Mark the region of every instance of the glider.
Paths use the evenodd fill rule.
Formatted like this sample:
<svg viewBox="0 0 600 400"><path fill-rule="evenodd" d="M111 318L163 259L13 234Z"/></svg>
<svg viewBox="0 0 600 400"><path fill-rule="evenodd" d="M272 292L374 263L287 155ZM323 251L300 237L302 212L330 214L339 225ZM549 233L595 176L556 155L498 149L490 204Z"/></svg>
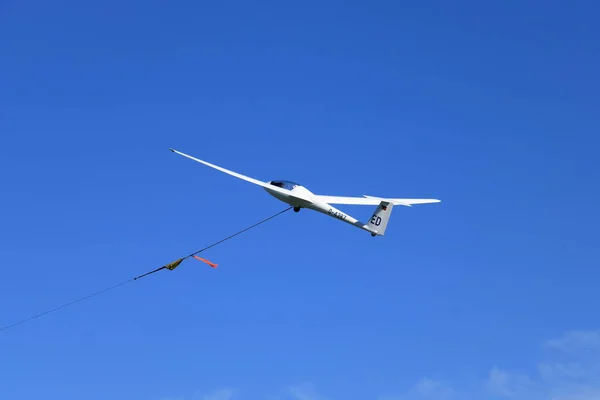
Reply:
<svg viewBox="0 0 600 400"><path fill-rule="evenodd" d="M262 187L270 194L276 198L294 207L294 211L298 212L304 207L330 216L364 230L370 232L372 237L384 235L392 210L394 205L410 206L419 204L440 203L439 199L417 199L383 198L370 196L356 197L348 197L321 195L314 194L298 183L284 180L277 180L264 182L235 172L196 158L173 149L169 149L173 152L190 159L225 173ZM335 208L330 204L367 205L377 205L376 210L366 224Z"/></svg>

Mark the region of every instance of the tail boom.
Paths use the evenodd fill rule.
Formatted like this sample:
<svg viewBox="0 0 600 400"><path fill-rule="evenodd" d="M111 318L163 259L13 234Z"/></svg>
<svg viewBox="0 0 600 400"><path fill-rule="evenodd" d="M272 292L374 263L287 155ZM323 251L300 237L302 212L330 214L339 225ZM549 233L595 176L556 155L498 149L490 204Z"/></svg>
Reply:
<svg viewBox="0 0 600 400"><path fill-rule="evenodd" d="M386 230L394 203L385 200L381 200L375 211L372 215L368 223L364 223L341 211L327 203L315 202L308 204L303 207L322 213L369 232L373 236L383 236Z"/></svg>

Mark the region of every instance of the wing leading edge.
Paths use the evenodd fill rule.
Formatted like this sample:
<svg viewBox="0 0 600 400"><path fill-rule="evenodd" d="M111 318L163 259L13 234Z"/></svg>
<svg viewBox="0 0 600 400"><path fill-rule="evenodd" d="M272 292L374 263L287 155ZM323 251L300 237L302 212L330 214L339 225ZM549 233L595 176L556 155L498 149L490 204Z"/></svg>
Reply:
<svg viewBox="0 0 600 400"><path fill-rule="evenodd" d="M265 187L271 186L266 183L250 177L246 176L224 168L218 166L210 163L191 156L178 151L173 149L169 149L173 152L195 161L218 170L227 174L234 176L238 178L260 186Z"/></svg>
<svg viewBox="0 0 600 400"><path fill-rule="evenodd" d="M314 195L314 197L320 201L330 204L364 205L378 205L382 201L386 201L396 205L413 206L411 205L438 203L442 200L434 199L421 199L383 198L370 196L356 197L331 196L323 195Z"/></svg>
<svg viewBox="0 0 600 400"><path fill-rule="evenodd" d="M173 152L187 158L205 165L225 173L243 180L268 189L272 191L281 193L294 198L298 199L298 197L294 196L291 191L286 189L271 185L269 183L258 180L241 174L224 168L199 159L178 151L173 149L168 149Z"/></svg>

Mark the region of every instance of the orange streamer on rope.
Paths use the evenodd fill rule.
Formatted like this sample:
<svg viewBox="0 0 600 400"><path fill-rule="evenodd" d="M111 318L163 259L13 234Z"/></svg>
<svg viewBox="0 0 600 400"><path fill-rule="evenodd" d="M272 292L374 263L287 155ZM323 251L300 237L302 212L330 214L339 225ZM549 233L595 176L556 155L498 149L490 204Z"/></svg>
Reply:
<svg viewBox="0 0 600 400"><path fill-rule="evenodd" d="M204 262L210 266L214 268L215 268L219 265L214 263L213 263L208 260L205 259L194 255L193 257L198 260Z"/></svg>

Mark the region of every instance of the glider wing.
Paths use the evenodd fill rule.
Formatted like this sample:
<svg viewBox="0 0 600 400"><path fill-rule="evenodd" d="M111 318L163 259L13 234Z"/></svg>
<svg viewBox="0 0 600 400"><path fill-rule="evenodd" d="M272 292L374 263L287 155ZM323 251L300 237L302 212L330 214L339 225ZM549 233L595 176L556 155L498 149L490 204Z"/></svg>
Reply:
<svg viewBox="0 0 600 400"><path fill-rule="evenodd" d="M269 190L278 192L294 197L289 190L272 185L266 182L264 182L221 167L199 159L178 151L173 149L169 149L173 152L195 161L225 173L246 181L265 188L268 188Z"/></svg>
<svg viewBox="0 0 600 400"><path fill-rule="evenodd" d="M318 200L330 204L337 204L360 205L378 205L381 201L385 201L397 205L411 206L413 205L420 204L437 203L441 201L437 199L412 199L390 198L382 198L370 196L356 197L328 196L326 195L315 195L314 197Z"/></svg>
<svg viewBox="0 0 600 400"><path fill-rule="evenodd" d="M169 149L173 152L195 161L203 164L223 172L254 184L265 187L268 186L272 186L264 182L258 180L226 169L210 163L191 156L178 151L173 149Z"/></svg>

